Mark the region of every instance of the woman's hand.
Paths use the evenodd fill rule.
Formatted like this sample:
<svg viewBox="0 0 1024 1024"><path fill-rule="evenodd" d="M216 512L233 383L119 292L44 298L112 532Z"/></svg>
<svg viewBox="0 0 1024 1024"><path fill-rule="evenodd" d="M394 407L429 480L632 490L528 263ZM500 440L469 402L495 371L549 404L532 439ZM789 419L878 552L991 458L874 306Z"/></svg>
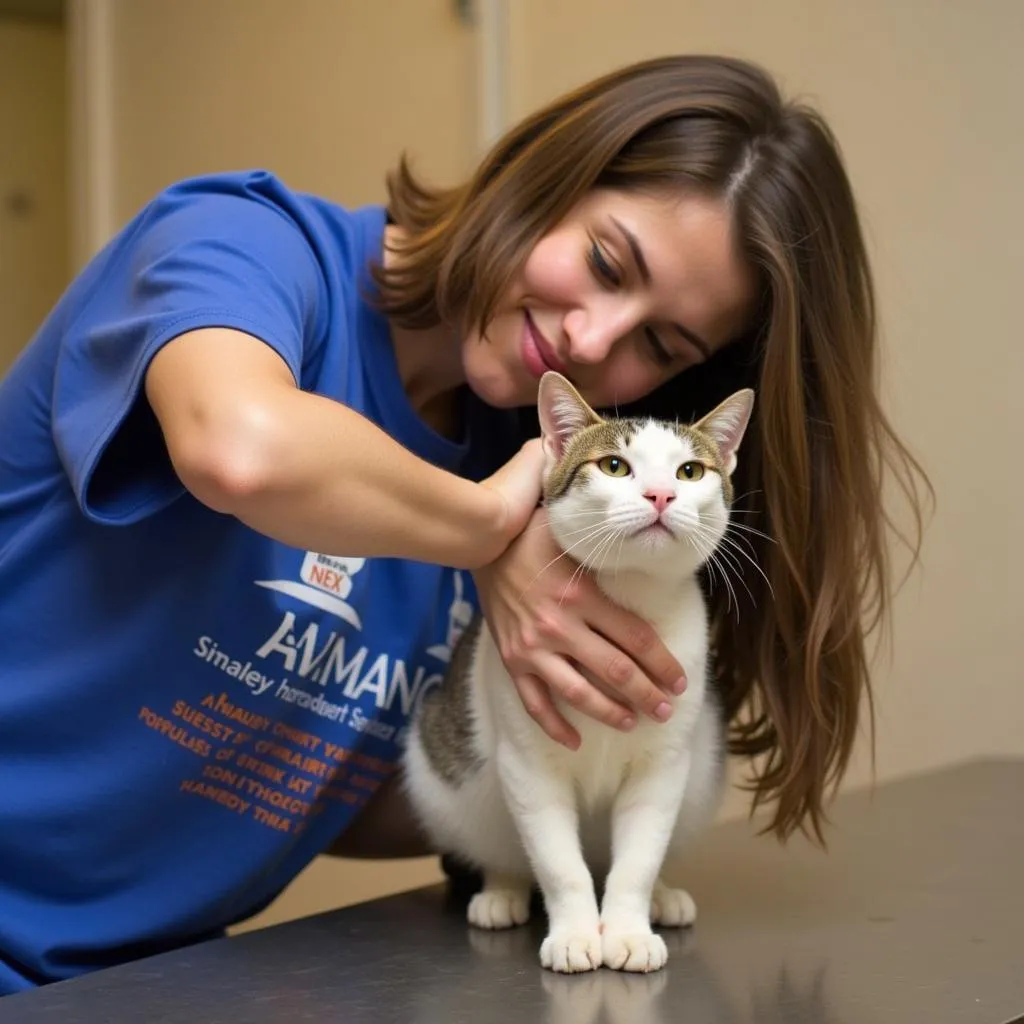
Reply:
<svg viewBox="0 0 1024 1024"><path fill-rule="evenodd" d="M503 510L497 535L499 547L486 565L499 557L513 540L519 536L535 512L541 497L544 456L540 439L533 439L526 442L513 457L491 476L481 482L482 486L495 493L503 500Z"/></svg>
<svg viewBox="0 0 1024 1024"><path fill-rule="evenodd" d="M635 726L638 712L664 722L672 713L665 695L685 690L685 674L648 623L612 603L577 564L561 554L548 529L546 511L538 509L521 535L495 561L474 573L484 614L526 710L553 740L577 750L581 737L554 705L551 691L584 714L626 731ZM615 700L585 679L583 668L619 697Z"/></svg>

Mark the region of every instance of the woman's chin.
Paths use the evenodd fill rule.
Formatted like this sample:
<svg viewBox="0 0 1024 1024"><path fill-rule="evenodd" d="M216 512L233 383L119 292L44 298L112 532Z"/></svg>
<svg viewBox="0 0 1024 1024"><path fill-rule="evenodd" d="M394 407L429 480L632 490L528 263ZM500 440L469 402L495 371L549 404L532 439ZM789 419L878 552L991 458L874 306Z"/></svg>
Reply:
<svg viewBox="0 0 1024 1024"><path fill-rule="evenodd" d="M481 373L467 372L467 383L471 391L485 404L498 409L511 409L535 404L537 399L537 387L535 382L530 388L523 382L517 381L499 367L493 371Z"/></svg>

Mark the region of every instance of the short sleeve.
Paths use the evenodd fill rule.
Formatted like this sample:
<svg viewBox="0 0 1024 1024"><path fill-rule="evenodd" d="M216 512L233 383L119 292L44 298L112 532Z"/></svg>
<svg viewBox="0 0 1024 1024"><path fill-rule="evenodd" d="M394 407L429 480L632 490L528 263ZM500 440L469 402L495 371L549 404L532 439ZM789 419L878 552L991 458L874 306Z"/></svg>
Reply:
<svg viewBox="0 0 1024 1024"><path fill-rule="evenodd" d="M144 395L143 382L150 361L164 344L187 331L209 327L235 328L260 338L282 356L299 385L303 364L324 334L325 283L310 233L303 227L298 201L267 176L235 179L231 188L216 180L197 180L166 191L129 224L73 287L77 291L57 353L53 394L52 427L57 450L82 512L95 522L111 525L133 523L166 507L184 492L169 459L158 423Z"/></svg>

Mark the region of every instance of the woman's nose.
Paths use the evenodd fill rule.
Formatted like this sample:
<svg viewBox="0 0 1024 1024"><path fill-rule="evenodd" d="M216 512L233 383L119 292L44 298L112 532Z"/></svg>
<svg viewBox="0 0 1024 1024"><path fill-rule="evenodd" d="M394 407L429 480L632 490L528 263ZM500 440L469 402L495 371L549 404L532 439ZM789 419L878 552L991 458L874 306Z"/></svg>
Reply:
<svg viewBox="0 0 1024 1024"><path fill-rule="evenodd" d="M578 364L598 364L605 360L618 340L635 328L635 317L626 310L605 311L599 310L577 309L566 315L562 325L568 340L568 355L571 361Z"/></svg>

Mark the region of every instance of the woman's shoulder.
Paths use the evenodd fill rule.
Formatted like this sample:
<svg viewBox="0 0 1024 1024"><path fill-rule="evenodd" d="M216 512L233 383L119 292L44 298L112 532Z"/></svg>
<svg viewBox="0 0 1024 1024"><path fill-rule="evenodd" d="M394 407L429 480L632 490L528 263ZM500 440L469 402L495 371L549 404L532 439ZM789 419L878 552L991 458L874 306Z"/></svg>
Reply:
<svg viewBox="0 0 1024 1024"><path fill-rule="evenodd" d="M208 216L240 217L245 204L274 211L300 228L314 240L324 234L337 235L339 231L382 235L387 222L387 211L382 204L350 205L340 199L304 189L300 183L289 181L269 168L255 168L219 171L182 178L160 189L141 207L138 216L149 219L183 208L195 207Z"/></svg>
<svg viewBox="0 0 1024 1024"><path fill-rule="evenodd" d="M355 305L370 285L369 266L380 259L387 222L387 209L381 204L345 205L335 198L304 190L301 182L291 182L265 167L217 172L180 179L153 196L121 236L129 247L164 253L202 248L216 264L225 249L243 253L263 272L263 278L272 288L275 281L294 281L298 273L302 275L302 284L312 292L320 311Z"/></svg>

